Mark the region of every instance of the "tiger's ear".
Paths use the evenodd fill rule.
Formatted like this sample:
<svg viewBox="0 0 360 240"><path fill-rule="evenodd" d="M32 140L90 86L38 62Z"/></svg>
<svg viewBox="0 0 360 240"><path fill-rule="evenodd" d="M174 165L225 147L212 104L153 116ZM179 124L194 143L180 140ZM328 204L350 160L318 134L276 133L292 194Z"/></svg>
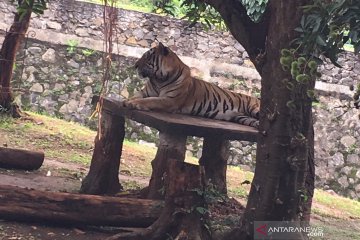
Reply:
<svg viewBox="0 0 360 240"><path fill-rule="evenodd" d="M166 47L160 42L159 43L159 47L158 45L161 54L165 56L168 55L169 51L170 50Z"/></svg>

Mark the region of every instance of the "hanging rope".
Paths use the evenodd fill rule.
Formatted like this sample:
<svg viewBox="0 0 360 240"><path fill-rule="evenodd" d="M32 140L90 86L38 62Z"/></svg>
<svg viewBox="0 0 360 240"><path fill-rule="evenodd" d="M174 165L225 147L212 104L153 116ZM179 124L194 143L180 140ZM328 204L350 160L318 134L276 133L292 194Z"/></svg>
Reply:
<svg viewBox="0 0 360 240"><path fill-rule="evenodd" d="M95 110L90 118L94 117L98 114L99 118L98 119L98 135L101 140L101 112L103 104L103 98L106 94L108 89L108 84L111 78L112 53L113 51L113 33L116 28L117 14L117 10L114 6L116 0L103 0L104 5L103 10L104 33L104 37L103 48L104 49L103 62L104 69L103 71L102 84L100 92L100 97Z"/></svg>

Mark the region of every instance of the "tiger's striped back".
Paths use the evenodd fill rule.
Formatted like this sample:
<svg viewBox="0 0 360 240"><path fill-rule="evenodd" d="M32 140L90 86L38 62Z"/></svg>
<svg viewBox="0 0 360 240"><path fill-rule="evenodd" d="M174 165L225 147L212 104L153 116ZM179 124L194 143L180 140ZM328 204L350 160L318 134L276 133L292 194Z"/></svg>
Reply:
<svg viewBox="0 0 360 240"><path fill-rule="evenodd" d="M147 52L137 61L135 66L138 70L139 74L149 78L144 87L133 99L129 100L128 105L138 109L147 110L157 110L169 112L175 112L214 119L234 122L258 128L259 122L260 100L254 97L239 93L235 93L191 76L189 67L181 61L179 57L168 48L161 44L151 49Z"/></svg>

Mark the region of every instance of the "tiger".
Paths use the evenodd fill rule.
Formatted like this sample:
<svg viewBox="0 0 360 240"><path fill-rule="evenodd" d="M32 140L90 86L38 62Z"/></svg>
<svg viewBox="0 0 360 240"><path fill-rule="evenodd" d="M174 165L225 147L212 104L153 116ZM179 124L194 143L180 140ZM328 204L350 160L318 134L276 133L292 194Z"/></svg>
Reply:
<svg viewBox="0 0 360 240"><path fill-rule="evenodd" d="M160 43L146 52L135 62L135 68L140 76L148 79L142 89L134 94L132 98L123 102L126 108L149 111L151 110L172 113L177 113L233 122L257 128L259 127L260 100L258 98L224 89L221 88L214 84L192 77L190 69L171 49Z"/></svg>

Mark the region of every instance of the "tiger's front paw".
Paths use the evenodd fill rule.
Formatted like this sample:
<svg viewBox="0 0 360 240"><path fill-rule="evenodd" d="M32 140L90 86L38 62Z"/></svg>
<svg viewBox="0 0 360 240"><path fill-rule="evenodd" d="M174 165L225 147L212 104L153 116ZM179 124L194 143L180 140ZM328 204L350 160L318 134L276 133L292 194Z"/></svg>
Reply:
<svg viewBox="0 0 360 240"><path fill-rule="evenodd" d="M131 109L135 109L140 110L149 111L150 109L146 106L143 104L141 104L135 100L127 100L129 101L124 101L123 103L124 107Z"/></svg>

